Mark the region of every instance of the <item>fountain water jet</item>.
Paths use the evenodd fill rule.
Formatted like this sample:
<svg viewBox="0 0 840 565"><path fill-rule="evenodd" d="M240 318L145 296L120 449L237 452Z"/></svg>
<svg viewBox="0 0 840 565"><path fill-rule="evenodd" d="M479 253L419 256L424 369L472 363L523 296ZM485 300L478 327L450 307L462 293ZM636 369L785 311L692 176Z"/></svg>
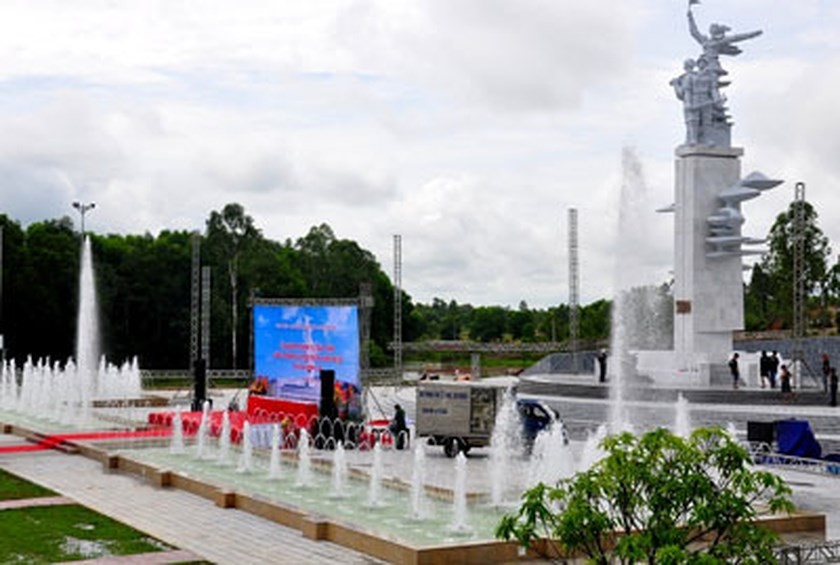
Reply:
<svg viewBox="0 0 840 565"><path fill-rule="evenodd" d="M373 449L373 460L370 477L368 499L368 506L374 508L382 505L381 487L383 466L381 444L377 441Z"/></svg>
<svg viewBox="0 0 840 565"><path fill-rule="evenodd" d="M209 446L208 445L210 434L210 423L209 419L210 409L210 403L206 400L203 405L202 415L197 433L196 444L196 459L204 459L208 457Z"/></svg>
<svg viewBox="0 0 840 565"><path fill-rule="evenodd" d="M528 468L528 486L534 486L540 482L550 485L554 485L561 480L572 476L577 469L575 469L575 458L570 447L564 425L561 421L557 421L549 428L541 432L535 440Z"/></svg>
<svg viewBox="0 0 840 565"><path fill-rule="evenodd" d="M311 458L309 439L309 435L305 429L301 429L298 446L298 465L296 479L296 487L309 487L312 483Z"/></svg>
<svg viewBox="0 0 840 565"><path fill-rule="evenodd" d="M522 450L521 433L522 426L513 391L509 388L504 395L502 405L497 413L490 444L491 472L491 504L497 507L504 504L506 492L506 487L510 487L510 468L515 461L517 455L520 455Z"/></svg>
<svg viewBox="0 0 840 565"><path fill-rule="evenodd" d="M281 477L280 454L280 446L282 443L282 431L279 424L276 423L272 425L271 449L269 465L268 478L275 481Z"/></svg>
<svg viewBox="0 0 840 565"><path fill-rule="evenodd" d="M611 352L610 369L610 403L608 419L609 433L618 433L632 430L631 421L638 421L629 411L628 392L636 378L637 354L639 350L660 349L672 339L667 321L671 306L650 282L650 273L656 272L655 267L646 263L639 253L639 249L650 249L650 241L655 240L649 232L648 226L652 225L648 214L653 208L648 201L646 184L640 161L631 149L625 148L622 155L622 166L623 176L620 200L614 271L614 304L612 310Z"/></svg>
<svg viewBox="0 0 840 565"><path fill-rule="evenodd" d="M597 428L595 432L590 432L584 444L578 463L578 470L587 470L595 463L604 457L606 452L599 446L608 433L608 425L602 425Z"/></svg>
<svg viewBox="0 0 840 565"><path fill-rule="evenodd" d="M427 511L425 501L425 491L424 487L425 481L426 464L425 457L425 447L420 441L415 444L413 463L411 489L410 495L411 501L411 511L409 517L415 520L422 520L427 518Z"/></svg>
<svg viewBox="0 0 840 565"><path fill-rule="evenodd" d="M219 443L218 462L223 465L226 465L230 463L231 431L231 425L229 411L225 410L222 416L222 423L219 438Z"/></svg>
<svg viewBox="0 0 840 565"><path fill-rule="evenodd" d="M170 451L173 454L183 454L185 451L183 431L183 426L181 413L181 409L179 406L175 411L172 422L172 433Z"/></svg>
<svg viewBox="0 0 840 565"><path fill-rule="evenodd" d="M455 480L453 490L453 518L451 529L454 533L462 534L470 532L467 502L467 460L464 452L459 452L455 461Z"/></svg>
<svg viewBox="0 0 840 565"><path fill-rule="evenodd" d="M675 416L674 433L679 436L687 439L691 434L692 428L690 420L690 407L688 401L680 392L675 406Z"/></svg>
<svg viewBox="0 0 840 565"><path fill-rule="evenodd" d="M242 450L237 468L237 472L242 473L251 473L253 470L253 449L251 437L251 428L250 423L246 420L243 425L242 444Z"/></svg>
<svg viewBox="0 0 840 565"><path fill-rule="evenodd" d="M100 352L100 343L98 313L90 236L85 236L82 248L76 342L76 364L77 374L76 379L79 384L82 419L83 426L89 424L91 419L92 400L96 385L95 378L98 371Z"/></svg>
<svg viewBox="0 0 840 565"><path fill-rule="evenodd" d="M341 498L345 496L345 487L347 479L348 470L348 466L345 449L342 441L338 441L334 453L332 469L332 479L330 495L335 498Z"/></svg>
<svg viewBox="0 0 840 565"><path fill-rule="evenodd" d="M75 360L69 360L62 369L58 361L39 359L36 364L29 357L22 367L19 386L14 363L4 365L6 371L0 386L0 408L51 424L89 428L96 424L93 418L94 400L120 400L141 395L142 387L140 373L136 358L119 367L108 364L101 355L97 300L91 238L86 235L81 244L75 348ZM118 407L122 409L124 417L125 406ZM111 407L120 403L112 402Z"/></svg>

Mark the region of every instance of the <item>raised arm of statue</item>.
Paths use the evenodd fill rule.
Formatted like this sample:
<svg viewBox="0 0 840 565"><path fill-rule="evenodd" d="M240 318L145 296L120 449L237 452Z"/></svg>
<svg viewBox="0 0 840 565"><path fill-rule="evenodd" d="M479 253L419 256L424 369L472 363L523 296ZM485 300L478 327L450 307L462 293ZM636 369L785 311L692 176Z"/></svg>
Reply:
<svg viewBox="0 0 840 565"><path fill-rule="evenodd" d="M700 32L693 15L690 4L687 14L689 25L689 29L691 34L700 45L705 45L709 38L704 35Z"/></svg>

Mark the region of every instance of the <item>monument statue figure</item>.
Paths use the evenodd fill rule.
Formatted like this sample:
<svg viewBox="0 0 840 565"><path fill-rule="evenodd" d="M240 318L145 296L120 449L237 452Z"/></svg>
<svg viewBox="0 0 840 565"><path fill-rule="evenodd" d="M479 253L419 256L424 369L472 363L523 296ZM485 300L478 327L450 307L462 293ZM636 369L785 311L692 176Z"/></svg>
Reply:
<svg viewBox="0 0 840 565"><path fill-rule="evenodd" d="M726 35L732 29L725 25L714 23L710 25L708 36L700 32L695 20L692 10L692 5L699 4L699 0L689 0L687 16L691 35L700 45L704 49L701 57L705 58L710 70L720 75L728 74L720 65L719 55L735 56L743 52L735 43L751 39L762 34L762 30L732 35Z"/></svg>
<svg viewBox="0 0 840 565"><path fill-rule="evenodd" d="M701 57L698 61L687 59L684 63L684 73L670 82L678 99L682 101L686 126L686 145L727 145L729 124L727 120L725 104L726 99L720 92L717 74L708 67L706 60Z"/></svg>
<svg viewBox="0 0 840 565"><path fill-rule="evenodd" d="M731 123L727 114L726 99L719 91L730 83L721 81L721 77L728 73L720 65L719 55L735 56L743 52L735 43L753 38L761 34L761 30L745 33L729 35L730 27L715 23L711 24L708 36L700 32L691 9L694 4L699 4L699 0L689 0L688 13L689 31L704 51L696 60L688 59L684 65L684 73L671 81L677 97L683 104L686 127L686 145L703 145L715 147L729 147L731 138Z"/></svg>

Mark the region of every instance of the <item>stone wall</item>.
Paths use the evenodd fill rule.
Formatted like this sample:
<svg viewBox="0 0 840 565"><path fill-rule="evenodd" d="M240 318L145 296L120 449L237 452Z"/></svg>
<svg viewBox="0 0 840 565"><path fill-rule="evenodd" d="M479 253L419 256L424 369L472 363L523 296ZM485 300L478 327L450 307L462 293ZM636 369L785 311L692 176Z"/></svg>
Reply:
<svg viewBox="0 0 840 565"><path fill-rule="evenodd" d="M821 377L821 355L826 352L835 366L840 367L840 336L822 336L820 337L810 337L802 341L803 355L807 367L804 371L803 385L809 387L822 386ZM769 334L767 339L740 339L734 342L734 350L760 355L761 351L777 351L783 359L789 359L793 356L794 342L788 337L770 337ZM542 374L558 374L571 373L572 365L572 357L570 353L555 353L546 356L537 363L523 371L522 376ZM579 374L594 375L596 350L578 352L580 369ZM814 379L808 376L808 369L813 373ZM724 381L728 382L728 373Z"/></svg>

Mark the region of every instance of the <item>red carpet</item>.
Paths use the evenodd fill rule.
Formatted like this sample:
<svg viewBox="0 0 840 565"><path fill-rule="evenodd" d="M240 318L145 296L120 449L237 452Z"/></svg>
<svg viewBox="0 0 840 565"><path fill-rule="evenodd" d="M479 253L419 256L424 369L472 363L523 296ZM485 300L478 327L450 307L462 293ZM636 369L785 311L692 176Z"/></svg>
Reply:
<svg viewBox="0 0 840 565"><path fill-rule="evenodd" d="M74 440L96 440L119 439L127 439L157 437L167 437L171 435L171 430L163 429L155 429L153 430L143 430L131 431L127 430L107 431L93 431L48 435L41 438L37 443L5 446L0 446L0 454L5 453L30 452L49 449L52 449L66 442L70 442Z"/></svg>

